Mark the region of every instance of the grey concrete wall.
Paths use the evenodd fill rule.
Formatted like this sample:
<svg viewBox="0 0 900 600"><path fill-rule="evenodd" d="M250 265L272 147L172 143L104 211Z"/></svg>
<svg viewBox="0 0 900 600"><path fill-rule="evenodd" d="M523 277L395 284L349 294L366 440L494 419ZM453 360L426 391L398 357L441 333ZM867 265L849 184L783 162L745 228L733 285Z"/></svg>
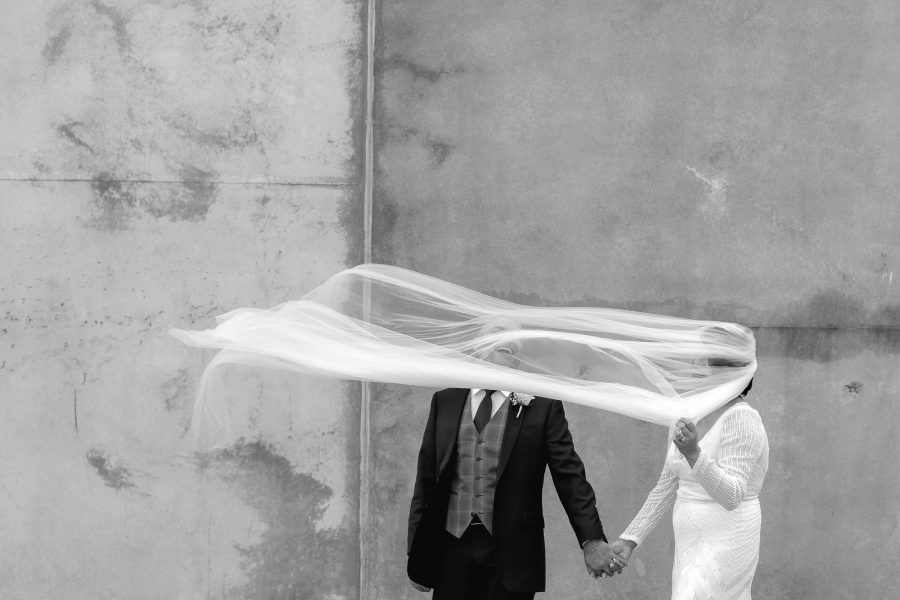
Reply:
<svg viewBox="0 0 900 600"><path fill-rule="evenodd" d="M0 432L3 460L0 474L0 598L114 598L359 598L359 385L249 372L228 374L229 400L238 407L229 439L208 431L203 443L223 442L220 450L195 456L188 428L196 382L209 354L184 347L166 333L169 327L209 327L214 315L241 305L267 306L298 296L333 273L362 259L362 181L365 81L365 2L320 0L4 2L0 30Z"/></svg>
<svg viewBox="0 0 900 600"><path fill-rule="evenodd" d="M188 428L195 383L210 355L183 347L165 333L172 326L206 327L215 315L238 306L268 306L299 295L371 250L375 260L410 267L515 301L544 305L600 305L743 322L756 328L761 367L752 396L769 429L773 460L764 494L763 552L753 595L758 598L892 598L898 583L900 497L896 484L900 334L898 181L900 62L896 34L900 10L889 1L703 2L453 2L384 0L378 6L372 246L366 249L364 166L366 1L109 1L49 0L5 5L0 30L0 438L5 462L0 474L0 596L7 598L421 598L405 582L405 523L417 447L431 390L371 385L370 424L361 419L359 385L245 370L226 373L226 400L234 411L229 438L207 430L202 443L222 442L222 449L195 455ZM665 434L653 426L572 406L567 413L612 535L624 528L658 474ZM667 598L672 547L669 525L659 526L624 577L596 582L588 578L558 502L547 487L549 598Z"/></svg>
<svg viewBox="0 0 900 600"><path fill-rule="evenodd" d="M763 495L763 546L753 597L805 599L894 598L898 584L900 498L897 471L900 331L900 204L898 196L900 61L896 37L900 7L889 1L461 2L393 0L381 3L376 86L376 188L373 228L374 259L419 270L510 300L542 305L597 305L744 322L757 333L760 368L751 397L768 427L772 465ZM428 390L378 388L373 405L373 521L380 525L370 548L379 555L378 585L367 598L419 598L402 580L403 525ZM613 536L625 527L658 476L664 449L664 431L625 418L570 407L570 426L599 495L601 515ZM549 575L547 598L668 598L673 545L670 521L662 524L637 553L627 576L594 582L588 578L561 508L548 485L546 498Z"/></svg>

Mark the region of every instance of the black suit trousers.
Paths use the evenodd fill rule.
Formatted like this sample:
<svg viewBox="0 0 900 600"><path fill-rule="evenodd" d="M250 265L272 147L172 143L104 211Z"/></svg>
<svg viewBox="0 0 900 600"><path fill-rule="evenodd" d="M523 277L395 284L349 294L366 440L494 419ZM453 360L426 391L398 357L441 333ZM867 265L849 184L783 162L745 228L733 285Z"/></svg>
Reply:
<svg viewBox="0 0 900 600"><path fill-rule="evenodd" d="M446 554L436 587L433 593L433 600L533 600L535 594L531 592L510 592L502 587L494 559L493 538L484 526L473 524L468 527L461 538L457 538L448 532L443 532L446 537Z"/></svg>

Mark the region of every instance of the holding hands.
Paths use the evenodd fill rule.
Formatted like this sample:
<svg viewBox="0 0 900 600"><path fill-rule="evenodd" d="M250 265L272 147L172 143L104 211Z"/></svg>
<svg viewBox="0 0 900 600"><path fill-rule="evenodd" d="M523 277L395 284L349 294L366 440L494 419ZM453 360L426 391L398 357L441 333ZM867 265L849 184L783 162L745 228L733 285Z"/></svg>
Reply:
<svg viewBox="0 0 900 600"><path fill-rule="evenodd" d="M611 544L612 551L622 559L626 561L629 560L634 549L638 545L633 541L619 538Z"/></svg>
<svg viewBox="0 0 900 600"><path fill-rule="evenodd" d="M609 544L598 539L587 541L583 548L585 564L589 573L594 578L606 576L611 577L621 572L628 564L627 559L616 553Z"/></svg>

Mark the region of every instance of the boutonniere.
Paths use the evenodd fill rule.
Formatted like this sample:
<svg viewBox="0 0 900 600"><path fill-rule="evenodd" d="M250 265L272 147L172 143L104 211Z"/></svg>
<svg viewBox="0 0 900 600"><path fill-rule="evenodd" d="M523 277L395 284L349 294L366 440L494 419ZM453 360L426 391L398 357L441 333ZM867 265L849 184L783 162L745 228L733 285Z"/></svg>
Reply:
<svg viewBox="0 0 900 600"><path fill-rule="evenodd" d="M510 402L512 407L518 406L519 408L515 418L518 418L520 417L523 407L528 407L534 398L534 396L532 395L513 392L510 395Z"/></svg>

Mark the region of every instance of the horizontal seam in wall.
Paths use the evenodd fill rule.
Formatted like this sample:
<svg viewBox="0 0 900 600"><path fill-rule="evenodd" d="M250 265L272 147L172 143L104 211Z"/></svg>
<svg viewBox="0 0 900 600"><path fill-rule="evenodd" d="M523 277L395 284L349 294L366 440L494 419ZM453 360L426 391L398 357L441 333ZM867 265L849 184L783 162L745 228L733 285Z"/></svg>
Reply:
<svg viewBox="0 0 900 600"><path fill-rule="evenodd" d="M758 330L763 329L781 330L800 329L820 330L831 331L900 331L900 326L827 326L805 325L747 325L749 328Z"/></svg>
<svg viewBox="0 0 900 600"><path fill-rule="evenodd" d="M246 186L250 185L257 186L315 187L354 187L358 185L356 181L339 179L329 180L325 179L321 180L312 179L287 182L255 181L190 180L153 180L131 179L96 179L78 178L56 179L32 178L0 178L0 182L61 183L108 183L141 184L177 185L192 184L204 184Z"/></svg>

